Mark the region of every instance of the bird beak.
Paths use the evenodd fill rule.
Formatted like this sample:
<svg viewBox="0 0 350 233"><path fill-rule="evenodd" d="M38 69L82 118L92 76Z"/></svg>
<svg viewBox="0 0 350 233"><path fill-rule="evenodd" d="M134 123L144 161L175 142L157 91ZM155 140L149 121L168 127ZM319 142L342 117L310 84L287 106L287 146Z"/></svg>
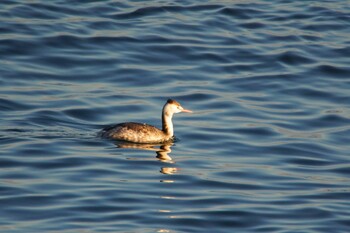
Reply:
<svg viewBox="0 0 350 233"><path fill-rule="evenodd" d="M182 108L181 112L189 113L193 113L191 110L183 109Z"/></svg>

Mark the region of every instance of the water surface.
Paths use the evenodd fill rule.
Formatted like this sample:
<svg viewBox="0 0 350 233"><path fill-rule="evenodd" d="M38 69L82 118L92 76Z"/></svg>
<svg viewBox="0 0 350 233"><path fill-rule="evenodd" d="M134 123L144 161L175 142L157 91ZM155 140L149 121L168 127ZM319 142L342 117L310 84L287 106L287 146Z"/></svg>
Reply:
<svg viewBox="0 0 350 233"><path fill-rule="evenodd" d="M350 6L347 1L199 1L43 1L25 1L8 0L0 2L0 232L257 232L349 232L350 226L350 107ZM168 98L174 98L186 108L193 110L193 114L177 114L174 119L177 142L169 145L146 145L120 144L96 137L97 132L106 125L127 121L145 122L160 127L160 110Z"/></svg>

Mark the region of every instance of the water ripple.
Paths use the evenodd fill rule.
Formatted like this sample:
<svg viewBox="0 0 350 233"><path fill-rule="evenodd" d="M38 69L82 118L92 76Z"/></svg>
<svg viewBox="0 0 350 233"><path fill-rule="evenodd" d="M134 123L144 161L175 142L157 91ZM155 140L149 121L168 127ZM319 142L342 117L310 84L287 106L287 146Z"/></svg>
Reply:
<svg viewBox="0 0 350 233"><path fill-rule="evenodd" d="M349 232L349 136L350 132L349 91L349 5L344 2L322 1L247 1L243 2L209 1L198 3L186 1L28 1L5 0L0 2L0 116L2 120L0 127L0 216L0 232L204 232L287 232ZM195 113L174 115L176 142L171 145L140 145L108 141L97 137L97 132L106 125L127 121L137 121L161 127L161 109L167 98L174 98Z"/></svg>

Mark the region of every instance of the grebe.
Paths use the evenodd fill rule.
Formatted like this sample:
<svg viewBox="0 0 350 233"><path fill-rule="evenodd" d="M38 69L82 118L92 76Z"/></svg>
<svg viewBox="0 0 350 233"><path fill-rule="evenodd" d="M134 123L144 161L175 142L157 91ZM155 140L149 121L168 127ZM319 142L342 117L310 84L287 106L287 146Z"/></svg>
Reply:
<svg viewBox="0 0 350 233"><path fill-rule="evenodd" d="M181 112L191 113L192 111L185 109L176 101L172 99L168 99L162 110L162 130L150 125L146 124L131 122L127 122L114 125L103 129L100 134L103 137L109 138L117 140L125 141L137 143L158 143L170 141L174 140L174 132L172 120L173 114Z"/></svg>

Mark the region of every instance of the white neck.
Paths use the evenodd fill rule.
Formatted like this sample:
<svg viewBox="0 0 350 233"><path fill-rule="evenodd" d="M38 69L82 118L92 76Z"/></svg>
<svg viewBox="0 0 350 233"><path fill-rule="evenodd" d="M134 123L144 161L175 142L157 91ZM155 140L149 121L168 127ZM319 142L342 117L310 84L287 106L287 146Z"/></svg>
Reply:
<svg viewBox="0 0 350 233"><path fill-rule="evenodd" d="M173 113L168 111L167 110L166 106L164 106L162 113L162 130L165 134L169 136L173 136L174 134L174 132L172 120Z"/></svg>

